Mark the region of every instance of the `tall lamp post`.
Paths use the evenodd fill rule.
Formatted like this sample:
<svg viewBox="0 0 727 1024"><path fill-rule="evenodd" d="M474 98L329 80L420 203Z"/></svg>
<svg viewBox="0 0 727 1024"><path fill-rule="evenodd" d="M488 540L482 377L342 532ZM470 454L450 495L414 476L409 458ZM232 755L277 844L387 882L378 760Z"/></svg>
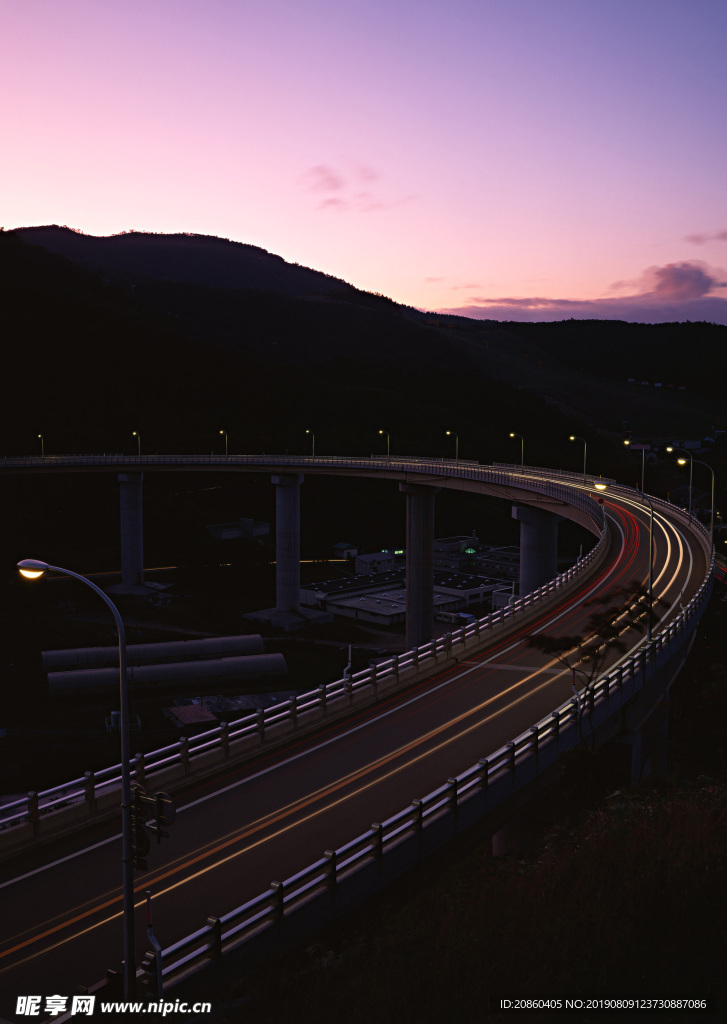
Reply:
<svg viewBox="0 0 727 1024"><path fill-rule="evenodd" d="M44 439L43 434L38 434L37 436L39 440L40 438L41 444L41 457L44 457Z"/></svg>
<svg viewBox="0 0 727 1024"><path fill-rule="evenodd" d="M645 452L646 448L642 444L641 449L642 460L641 481L641 492L643 493L645 489ZM623 441L625 446L630 447L631 445L631 441L627 439Z"/></svg>
<svg viewBox="0 0 727 1024"><path fill-rule="evenodd" d="M141 443L140 436L140 435L137 431L133 431L132 436L136 438L137 442L138 454L139 457L141 453L140 448Z"/></svg>
<svg viewBox="0 0 727 1024"><path fill-rule="evenodd" d="M652 636L653 583L653 531L654 513L653 504L650 498L642 491L640 492L633 488L628 488L624 487L624 489L630 490L639 495L639 498L647 502L650 510L649 521L649 542L648 575L647 618L647 642L651 644ZM597 483L594 485L596 490L603 491L607 489L606 483Z"/></svg>
<svg viewBox="0 0 727 1024"><path fill-rule="evenodd" d="M459 441L457 433L449 430L446 431L446 436L453 436L455 439L455 461L457 461L458 457Z"/></svg>
<svg viewBox="0 0 727 1024"><path fill-rule="evenodd" d="M692 467L695 462L699 465L703 465L711 471L711 505L710 528L710 538L713 544L714 538L714 516L715 494L715 476L714 469L708 464L700 460L693 460L690 455L690 517L691 515L691 473ZM686 459L680 457L677 461L679 465L686 465Z"/></svg>
<svg viewBox="0 0 727 1024"><path fill-rule="evenodd" d="M315 435L313 431L309 429L306 429L305 433L311 436L312 444L312 457L315 457Z"/></svg>
<svg viewBox="0 0 727 1024"><path fill-rule="evenodd" d="M689 520L691 523L692 513L692 490L693 468L693 457L689 451L676 446L667 446L665 450L668 452L681 451L689 458L690 465L689 484L689 501L688 508ZM681 460L677 460L679 464L684 465L687 461L683 459Z"/></svg>
<svg viewBox="0 0 727 1024"><path fill-rule="evenodd" d="M518 437L521 441L521 473L524 468L524 440L523 436L518 433L510 432L509 436L512 438Z"/></svg>
<svg viewBox="0 0 727 1024"><path fill-rule="evenodd" d="M586 484L586 467L587 447L587 443L585 439L579 436L575 435L570 435L569 439L572 441L580 440L584 444L583 457L583 483Z"/></svg>
<svg viewBox="0 0 727 1024"><path fill-rule="evenodd" d="M388 431L384 430L378 430L379 435L385 435L387 442L387 460L390 456L390 436Z"/></svg>
<svg viewBox="0 0 727 1024"><path fill-rule="evenodd" d="M121 805L122 811L123 910L124 934L124 998L128 1000L133 998L135 987L135 967L134 894L131 829L131 777L129 731L129 710L125 629L119 611L103 591L85 577L68 570L34 559L25 559L16 564L22 575L30 579L39 578L45 571L52 571L72 577L90 587L106 604L112 612L118 632L119 662L121 761L122 775Z"/></svg>
<svg viewBox="0 0 727 1024"><path fill-rule="evenodd" d="M225 443L225 455L227 458L228 454L228 436L226 431L224 430L220 430L219 433L220 435L224 435Z"/></svg>

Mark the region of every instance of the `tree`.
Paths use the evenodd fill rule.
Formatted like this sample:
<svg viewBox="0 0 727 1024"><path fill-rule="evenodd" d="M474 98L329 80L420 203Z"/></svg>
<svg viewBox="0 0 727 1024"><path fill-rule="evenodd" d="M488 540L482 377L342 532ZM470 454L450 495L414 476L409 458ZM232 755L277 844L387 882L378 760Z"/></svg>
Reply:
<svg viewBox="0 0 727 1024"><path fill-rule="evenodd" d="M632 630L642 633L646 630L648 619L655 620L654 605L663 603L658 599L650 604L647 587L637 579L602 596L594 597L584 603L584 607L592 606L593 611L588 619L583 634L555 636L541 633L531 634L527 637L527 645L553 657L572 672L572 686L578 700L578 716L579 734L582 741L582 708L592 699L593 689L612 652L625 652L627 648L626 634ZM578 691L576 673L586 682L582 691Z"/></svg>

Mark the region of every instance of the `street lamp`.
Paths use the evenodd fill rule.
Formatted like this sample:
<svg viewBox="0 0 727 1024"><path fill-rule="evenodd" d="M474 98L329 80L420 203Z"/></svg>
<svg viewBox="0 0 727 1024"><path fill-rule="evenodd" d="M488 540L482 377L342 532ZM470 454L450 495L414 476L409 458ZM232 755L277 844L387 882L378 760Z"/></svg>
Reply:
<svg viewBox="0 0 727 1024"><path fill-rule="evenodd" d="M312 457L315 457L315 434L310 429L306 429L305 433L310 435L312 440Z"/></svg>
<svg viewBox="0 0 727 1024"><path fill-rule="evenodd" d="M224 435L225 441L225 455L227 458L228 454L228 436L226 431L224 430L220 430L219 433L220 435Z"/></svg>
<svg viewBox="0 0 727 1024"><path fill-rule="evenodd" d="M519 437L521 441L521 473L524 468L524 440L523 436L517 433L512 432L508 435L512 438Z"/></svg>
<svg viewBox="0 0 727 1024"><path fill-rule="evenodd" d="M579 440L583 442L584 446L583 469L583 483L586 484L586 464L587 448L587 444L585 439L579 436L575 435L570 435L569 440L574 441Z"/></svg>
<svg viewBox="0 0 727 1024"><path fill-rule="evenodd" d="M24 577L31 579L38 578L48 570L72 577L90 587L106 604L112 612L117 628L119 645L120 725L122 781L121 799L122 817L123 903L124 939L124 998L128 1000L133 998L135 987L134 893L131 832L131 782L129 728L129 711L125 630L119 611L104 592L87 578L71 571L34 559L25 559L16 564Z"/></svg>
<svg viewBox="0 0 727 1024"><path fill-rule="evenodd" d="M387 443L387 460L390 456L390 436L388 431L384 430L378 430L379 435L386 435Z"/></svg>
<svg viewBox="0 0 727 1024"><path fill-rule="evenodd" d="M689 520L691 523L692 513L692 489L693 467L693 457L689 451L675 446L667 446L665 450L668 452L681 451L688 456L690 463L689 488L689 503L688 508ZM686 460L677 460L681 465L685 464Z"/></svg>
<svg viewBox="0 0 727 1024"><path fill-rule="evenodd" d="M645 489L645 451L646 449L644 445L641 445L642 462L641 483L641 492L643 493ZM631 445L631 441L627 439L624 441L624 445L628 447Z"/></svg>
<svg viewBox="0 0 727 1024"><path fill-rule="evenodd" d="M140 446L141 444L140 435L137 431L133 431L132 436L136 437L137 441L138 455L139 457L141 453Z"/></svg>
<svg viewBox="0 0 727 1024"><path fill-rule="evenodd" d="M691 515L691 474L693 463L695 462L710 469L712 479L711 488L711 506L710 529L710 538L713 544L714 536L714 514L715 492L715 474L713 468L708 464L700 460L693 460L690 455L690 517ZM686 465L686 459L680 457L677 461L679 465Z"/></svg>
<svg viewBox="0 0 727 1024"><path fill-rule="evenodd" d="M41 444L41 457L44 457L44 438L42 434L38 434L37 436L39 440L40 438Z"/></svg>
<svg viewBox="0 0 727 1024"><path fill-rule="evenodd" d="M446 436L453 436L455 439L455 460L458 460L458 451L459 443L458 434L452 431L448 430L446 432Z"/></svg>

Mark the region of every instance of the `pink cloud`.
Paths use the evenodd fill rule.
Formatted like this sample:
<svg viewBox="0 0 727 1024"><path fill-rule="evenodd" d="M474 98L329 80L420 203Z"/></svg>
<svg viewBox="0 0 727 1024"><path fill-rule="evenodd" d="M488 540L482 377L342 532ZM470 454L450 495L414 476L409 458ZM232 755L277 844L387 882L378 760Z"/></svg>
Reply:
<svg viewBox="0 0 727 1024"><path fill-rule="evenodd" d="M694 244L701 245L711 241L727 241L727 230L723 230L712 234L692 234L685 236L685 240Z"/></svg>
<svg viewBox="0 0 727 1024"><path fill-rule="evenodd" d="M657 300L680 301L698 298L707 295L714 287L725 287L724 283L720 283L701 266L693 262L683 262L648 268L644 275L646 280L651 282L651 287L647 293L653 295Z"/></svg>
<svg viewBox="0 0 727 1024"><path fill-rule="evenodd" d="M408 196L395 200L385 200L361 186L380 179L380 173L368 165L355 162L345 173L327 164L319 164L310 168L301 175L299 180L309 192L328 193L328 197L321 200L317 205L317 209L322 210L352 211L364 213L397 207L409 202L414 197Z"/></svg>
<svg viewBox="0 0 727 1024"><path fill-rule="evenodd" d="M600 298L589 300L578 300L543 297L474 297L468 305L437 311L481 319L535 321L571 318L586 319L619 319L640 322L658 322L692 320L704 320L727 324L727 300L714 294L715 290L727 287L727 281L722 280L705 265L693 261L650 267L642 275L640 292L618 298ZM612 287L624 287L624 281Z"/></svg>
<svg viewBox="0 0 727 1024"><path fill-rule="evenodd" d="M350 204L344 200L336 197L330 197L323 200L318 204L318 209L332 209L340 211L343 211L349 208Z"/></svg>
<svg viewBox="0 0 727 1024"><path fill-rule="evenodd" d="M334 191L339 190L345 186L345 180L335 171L326 165L319 164L306 171L302 177L308 189L312 191Z"/></svg>

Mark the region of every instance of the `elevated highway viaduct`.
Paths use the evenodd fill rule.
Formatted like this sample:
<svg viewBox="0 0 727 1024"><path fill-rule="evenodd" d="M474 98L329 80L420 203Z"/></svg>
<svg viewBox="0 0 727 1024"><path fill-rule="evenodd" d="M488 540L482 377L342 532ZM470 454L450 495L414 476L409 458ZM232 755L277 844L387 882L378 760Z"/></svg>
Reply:
<svg viewBox="0 0 727 1024"><path fill-rule="evenodd" d="M352 709L350 716L291 740L202 781L191 778L177 793L179 811L172 838L150 852L148 870L135 880L139 907L146 889L152 890L156 934L164 949L265 890L272 880L289 879L328 850L342 849L373 822L382 822L517 737L572 698L573 675L554 658L540 653L526 642L531 634L581 635L587 627L593 599L603 600L635 581L645 585L649 578L651 508L637 493L611 485L594 512L592 477L584 483L555 474L529 475L471 467L398 464L367 468L408 484L467 487L466 472L474 489L526 504L528 500L596 527L594 518L602 507L606 522L600 557L549 602L535 603L487 640L484 636L408 688ZM118 822L102 822L90 829L4 865L0 879L4 910L0 927L0 989L7 994L0 1013L9 1016L10 1003L18 993L72 993L77 985L91 985L120 964L121 908ZM654 502L652 570L656 637L672 628L695 595L703 595L710 575L711 545L703 530L666 503ZM616 671L643 651L644 632L630 628L623 635L626 651L612 651L603 671ZM621 717L633 775L646 767L647 754L633 738L640 724ZM656 701L664 700L691 634L684 632ZM146 949L144 922L139 911L137 949Z"/></svg>

